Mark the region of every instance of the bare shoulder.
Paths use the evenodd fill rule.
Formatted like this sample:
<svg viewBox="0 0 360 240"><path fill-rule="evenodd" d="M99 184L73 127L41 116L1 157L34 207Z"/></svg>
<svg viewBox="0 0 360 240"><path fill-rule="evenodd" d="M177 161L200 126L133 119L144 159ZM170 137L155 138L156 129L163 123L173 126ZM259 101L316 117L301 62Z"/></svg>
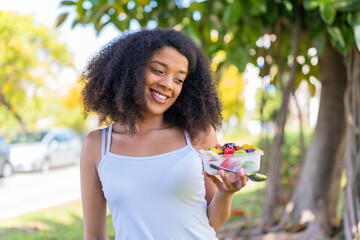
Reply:
<svg viewBox="0 0 360 240"><path fill-rule="evenodd" d="M101 139L102 131L101 129L97 129L97 130L92 131L87 134L84 139L82 147L84 149L90 150L91 151L101 147Z"/></svg>
<svg viewBox="0 0 360 240"><path fill-rule="evenodd" d="M100 161L101 155L101 139L102 131L103 130L99 129L90 132L86 135L83 141L81 153L81 158L80 163L84 165L90 165L96 167Z"/></svg>
<svg viewBox="0 0 360 240"><path fill-rule="evenodd" d="M203 149L207 149L216 145L218 142L216 134L216 132L213 127L210 127L205 131L200 132L196 138L194 148L197 150Z"/></svg>

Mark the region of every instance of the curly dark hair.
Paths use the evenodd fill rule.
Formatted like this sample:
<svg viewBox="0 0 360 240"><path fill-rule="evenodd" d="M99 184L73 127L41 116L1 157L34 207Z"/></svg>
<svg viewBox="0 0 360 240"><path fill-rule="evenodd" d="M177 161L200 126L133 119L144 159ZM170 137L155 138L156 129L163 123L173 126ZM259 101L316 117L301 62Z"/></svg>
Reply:
<svg viewBox="0 0 360 240"><path fill-rule="evenodd" d="M153 30L144 30L137 32L124 34L108 43L89 61L80 78L85 83L82 93L82 100L85 116L91 111L97 113L101 125L119 121L127 127L128 133L135 134L135 124L143 119L142 113L146 105L144 93L144 68L154 52L166 46L173 47L183 54L189 61L187 80L183 84L182 90L177 100L164 114L165 121L172 126L176 126L187 131L192 138L196 138L200 131L206 131L211 125L215 130L220 128L222 120L221 108L215 82L210 71L208 59L200 49L186 36L181 32L170 29L157 29Z"/></svg>

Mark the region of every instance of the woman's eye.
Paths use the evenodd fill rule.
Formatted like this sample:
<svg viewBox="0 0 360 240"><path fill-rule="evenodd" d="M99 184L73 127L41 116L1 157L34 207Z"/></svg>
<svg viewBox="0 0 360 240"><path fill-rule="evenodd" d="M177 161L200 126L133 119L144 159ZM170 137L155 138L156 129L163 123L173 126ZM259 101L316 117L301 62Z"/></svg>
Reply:
<svg viewBox="0 0 360 240"><path fill-rule="evenodd" d="M165 73L163 71L155 69L152 69L153 72L160 75L163 75Z"/></svg>
<svg viewBox="0 0 360 240"><path fill-rule="evenodd" d="M174 78L174 80L178 83L182 84L184 81L184 80L178 78Z"/></svg>

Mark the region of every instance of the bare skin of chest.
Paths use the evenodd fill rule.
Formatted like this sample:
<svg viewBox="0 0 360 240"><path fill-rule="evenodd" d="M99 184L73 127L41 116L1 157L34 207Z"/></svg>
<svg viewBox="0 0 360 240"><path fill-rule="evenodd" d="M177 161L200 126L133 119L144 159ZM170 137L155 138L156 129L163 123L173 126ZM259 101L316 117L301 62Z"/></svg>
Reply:
<svg viewBox="0 0 360 240"><path fill-rule="evenodd" d="M110 152L120 155L127 156L142 157L158 155L176 150L186 146L186 140L183 131L179 129L175 128L165 128L161 129L155 129L142 133L137 133L132 136L127 135L122 132L112 131L112 139L110 148Z"/></svg>

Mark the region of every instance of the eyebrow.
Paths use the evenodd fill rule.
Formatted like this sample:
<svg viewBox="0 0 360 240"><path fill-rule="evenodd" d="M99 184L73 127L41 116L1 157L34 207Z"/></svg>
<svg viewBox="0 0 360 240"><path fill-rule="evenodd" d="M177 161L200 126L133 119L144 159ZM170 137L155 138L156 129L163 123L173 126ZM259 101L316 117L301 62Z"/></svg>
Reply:
<svg viewBox="0 0 360 240"><path fill-rule="evenodd" d="M157 63L161 65L162 65L162 66L167 68L168 66L168 65L162 62L155 60L150 62L151 63ZM179 73L185 74L186 76L187 72L186 71L180 70L179 69Z"/></svg>

